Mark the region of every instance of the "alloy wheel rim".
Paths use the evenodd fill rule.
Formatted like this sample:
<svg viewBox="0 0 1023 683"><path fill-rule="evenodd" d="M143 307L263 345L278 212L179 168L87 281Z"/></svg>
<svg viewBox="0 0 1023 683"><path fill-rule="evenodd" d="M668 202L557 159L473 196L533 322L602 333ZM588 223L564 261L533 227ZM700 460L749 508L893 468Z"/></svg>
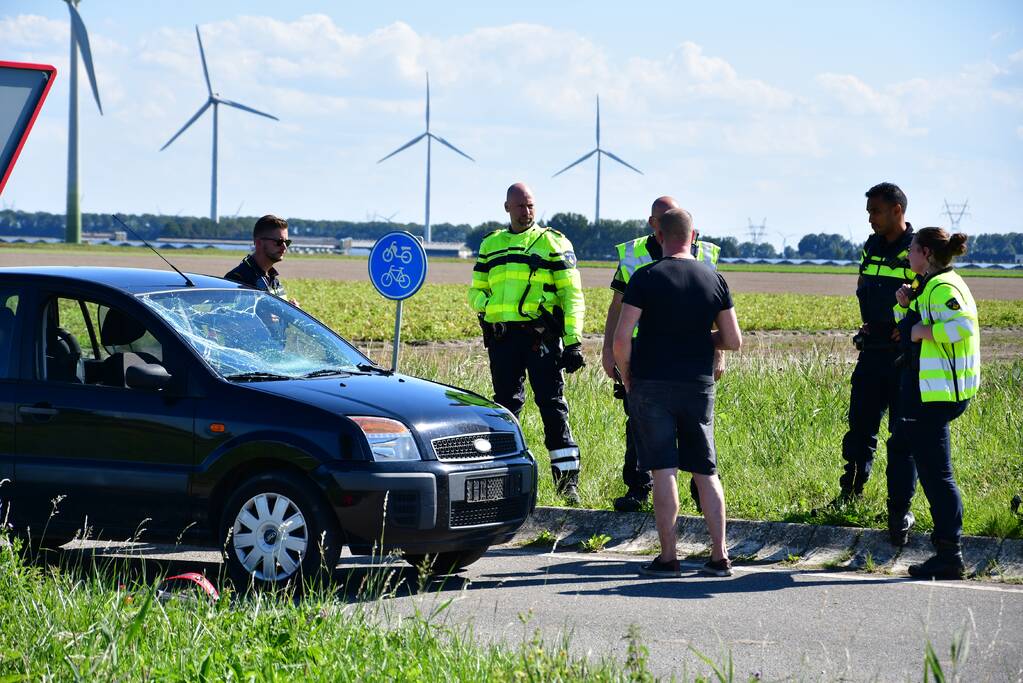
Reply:
<svg viewBox="0 0 1023 683"><path fill-rule="evenodd" d="M234 551L239 561L254 578L263 581L281 581L289 578L297 572L309 546L308 528L303 514L296 504L287 497L278 493L267 492L255 495L241 507L234 522L232 540Z"/></svg>

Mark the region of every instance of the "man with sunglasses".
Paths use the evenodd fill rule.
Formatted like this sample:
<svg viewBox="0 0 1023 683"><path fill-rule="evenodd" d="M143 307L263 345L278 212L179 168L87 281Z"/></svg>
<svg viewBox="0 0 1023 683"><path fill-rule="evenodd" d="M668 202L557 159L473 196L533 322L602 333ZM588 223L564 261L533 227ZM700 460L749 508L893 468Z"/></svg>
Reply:
<svg viewBox="0 0 1023 683"><path fill-rule="evenodd" d="M241 283L253 288L268 292L297 305L295 301L288 298L284 288L280 281L278 272L274 266L283 259L291 243L288 237L288 224L286 220L274 215L265 215L258 219L253 229L253 252L245 257L238 266L226 274L224 278Z"/></svg>

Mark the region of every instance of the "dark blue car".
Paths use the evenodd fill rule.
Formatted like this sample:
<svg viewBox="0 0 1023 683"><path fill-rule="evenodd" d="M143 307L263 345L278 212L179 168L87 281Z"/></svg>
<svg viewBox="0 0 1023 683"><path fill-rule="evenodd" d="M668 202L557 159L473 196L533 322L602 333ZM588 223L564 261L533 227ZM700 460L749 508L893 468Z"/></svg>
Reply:
<svg viewBox="0 0 1023 683"><path fill-rule="evenodd" d="M316 319L276 297L217 278L166 271L116 268L41 267L0 269L0 519L32 541L56 546L80 534L88 538L166 540L195 538L221 547L233 580L275 586L334 567L343 544L356 554L400 550L415 564L430 554L443 569L461 568L478 559L490 545L508 540L536 505L536 465L510 412L469 391L385 371Z"/></svg>

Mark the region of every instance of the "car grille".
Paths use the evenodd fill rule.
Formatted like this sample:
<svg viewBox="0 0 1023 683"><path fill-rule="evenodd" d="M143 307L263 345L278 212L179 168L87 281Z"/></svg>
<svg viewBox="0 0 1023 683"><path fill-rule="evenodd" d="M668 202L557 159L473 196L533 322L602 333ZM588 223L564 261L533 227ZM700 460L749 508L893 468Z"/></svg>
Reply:
<svg viewBox="0 0 1023 683"><path fill-rule="evenodd" d="M513 432L492 432L486 433L468 434L434 439L431 444L439 461L459 461L488 460L514 454L518 449L517 440ZM478 439L484 439L490 443L492 449L484 454L477 450L474 444Z"/></svg>
<svg viewBox="0 0 1023 683"><path fill-rule="evenodd" d="M515 521L524 519L528 513L530 495L523 495L514 498L482 503L468 503L457 501L451 503L450 518L450 527L454 528Z"/></svg>

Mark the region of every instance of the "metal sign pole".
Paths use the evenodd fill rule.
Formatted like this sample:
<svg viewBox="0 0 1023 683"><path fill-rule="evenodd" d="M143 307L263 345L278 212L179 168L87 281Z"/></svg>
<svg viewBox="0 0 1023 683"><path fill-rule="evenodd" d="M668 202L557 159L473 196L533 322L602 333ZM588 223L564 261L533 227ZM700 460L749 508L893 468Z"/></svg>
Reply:
<svg viewBox="0 0 1023 683"><path fill-rule="evenodd" d="M392 359L392 372L397 372L399 359L400 337L401 324L402 318L403 300L399 299L396 303L396 314L394 335Z"/></svg>

